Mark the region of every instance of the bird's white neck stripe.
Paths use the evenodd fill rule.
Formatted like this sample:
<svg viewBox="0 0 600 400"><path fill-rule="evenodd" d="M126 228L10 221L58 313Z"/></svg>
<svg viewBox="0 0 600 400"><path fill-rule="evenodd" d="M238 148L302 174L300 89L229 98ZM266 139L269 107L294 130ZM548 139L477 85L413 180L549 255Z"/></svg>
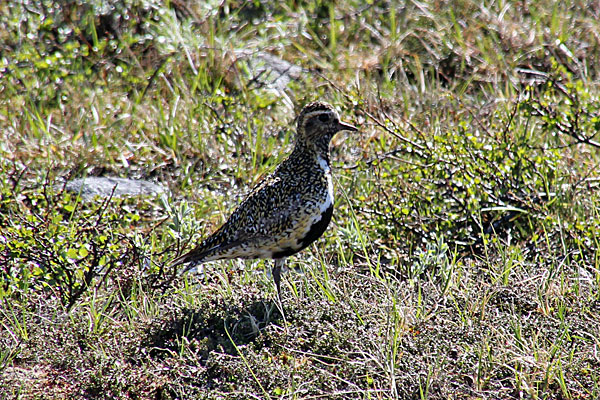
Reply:
<svg viewBox="0 0 600 400"><path fill-rule="evenodd" d="M317 160L319 165L323 171L323 172L328 173L331 171L329 164L327 161L327 160L320 156L317 156Z"/></svg>
<svg viewBox="0 0 600 400"><path fill-rule="evenodd" d="M320 210L322 214L333 204L334 192L330 166L329 167L328 161L321 157L319 155L317 159L319 165L325 174L327 183L327 197L325 202L321 205Z"/></svg>

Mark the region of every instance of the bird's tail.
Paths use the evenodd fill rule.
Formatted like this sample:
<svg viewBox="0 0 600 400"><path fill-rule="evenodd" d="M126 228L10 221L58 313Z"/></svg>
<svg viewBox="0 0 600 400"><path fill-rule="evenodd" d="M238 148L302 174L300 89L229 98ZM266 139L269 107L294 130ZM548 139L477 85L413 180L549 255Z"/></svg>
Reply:
<svg viewBox="0 0 600 400"><path fill-rule="evenodd" d="M180 265L186 264L190 264L182 273L187 271L197 265L203 262L211 253L210 249L206 250L200 247L198 247L180 256L173 260L170 264L171 267L176 267Z"/></svg>
<svg viewBox="0 0 600 400"><path fill-rule="evenodd" d="M206 239L199 245L190 251L187 252L173 260L170 264L171 267L175 267L184 264L190 264L180 273L184 273L193 268L197 265L205 261L210 261L209 258L214 255L215 251L219 248L219 244L223 241L220 234L216 233Z"/></svg>
<svg viewBox="0 0 600 400"><path fill-rule="evenodd" d="M203 262L207 255L202 252L197 252L198 248L196 248L182 255L171 261L170 266L171 268L175 268L182 265L187 264L184 268L176 272L177 276L181 276L192 269L196 267Z"/></svg>
<svg viewBox="0 0 600 400"><path fill-rule="evenodd" d="M193 258L192 258L190 253L192 253L193 252L188 252L171 261L170 265L171 267L175 267L184 264L191 262L192 262Z"/></svg>

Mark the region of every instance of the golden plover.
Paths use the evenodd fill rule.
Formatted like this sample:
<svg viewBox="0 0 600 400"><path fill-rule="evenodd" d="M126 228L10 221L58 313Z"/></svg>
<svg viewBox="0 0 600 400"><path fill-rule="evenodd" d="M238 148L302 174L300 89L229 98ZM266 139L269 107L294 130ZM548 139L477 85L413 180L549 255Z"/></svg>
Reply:
<svg viewBox="0 0 600 400"><path fill-rule="evenodd" d="M323 102L312 102L303 108L297 120L297 135L293 151L274 171L257 185L242 202L222 226L192 250L174 260L172 266L187 263L191 263L184 272L200 263L216 260L240 258L271 258L275 260L272 272L279 298L280 292L281 269L285 262L285 258L304 249L322 235L331 220L333 210L334 194L330 164L329 144L333 136L341 130L358 131L354 126L341 122L338 114L332 106Z"/></svg>

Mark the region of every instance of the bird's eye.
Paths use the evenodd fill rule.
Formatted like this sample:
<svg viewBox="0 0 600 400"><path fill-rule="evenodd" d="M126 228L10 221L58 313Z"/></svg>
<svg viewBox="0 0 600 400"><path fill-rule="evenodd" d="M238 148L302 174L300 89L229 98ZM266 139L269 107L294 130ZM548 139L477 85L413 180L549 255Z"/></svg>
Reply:
<svg viewBox="0 0 600 400"><path fill-rule="evenodd" d="M318 115L320 116L318 117L321 122L326 122L330 120L330 115L328 114L320 114L322 115Z"/></svg>

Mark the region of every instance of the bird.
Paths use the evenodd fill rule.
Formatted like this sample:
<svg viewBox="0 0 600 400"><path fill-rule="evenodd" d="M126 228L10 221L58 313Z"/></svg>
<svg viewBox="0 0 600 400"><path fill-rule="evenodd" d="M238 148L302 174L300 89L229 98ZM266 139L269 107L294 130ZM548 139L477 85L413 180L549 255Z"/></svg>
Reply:
<svg viewBox="0 0 600 400"><path fill-rule="evenodd" d="M341 131L357 132L357 127L341 121L338 112L329 103L314 101L304 106L298 116L294 147L288 157L278 165L274 171L259 182L236 208L223 225L199 243L195 248L172 261L171 267L188 264L185 272L204 262L231 259L274 259L272 274L279 299L281 299L281 270L285 263L286 258L303 250L323 234L330 222L333 214L334 192L330 162L330 142L334 135Z"/></svg>

